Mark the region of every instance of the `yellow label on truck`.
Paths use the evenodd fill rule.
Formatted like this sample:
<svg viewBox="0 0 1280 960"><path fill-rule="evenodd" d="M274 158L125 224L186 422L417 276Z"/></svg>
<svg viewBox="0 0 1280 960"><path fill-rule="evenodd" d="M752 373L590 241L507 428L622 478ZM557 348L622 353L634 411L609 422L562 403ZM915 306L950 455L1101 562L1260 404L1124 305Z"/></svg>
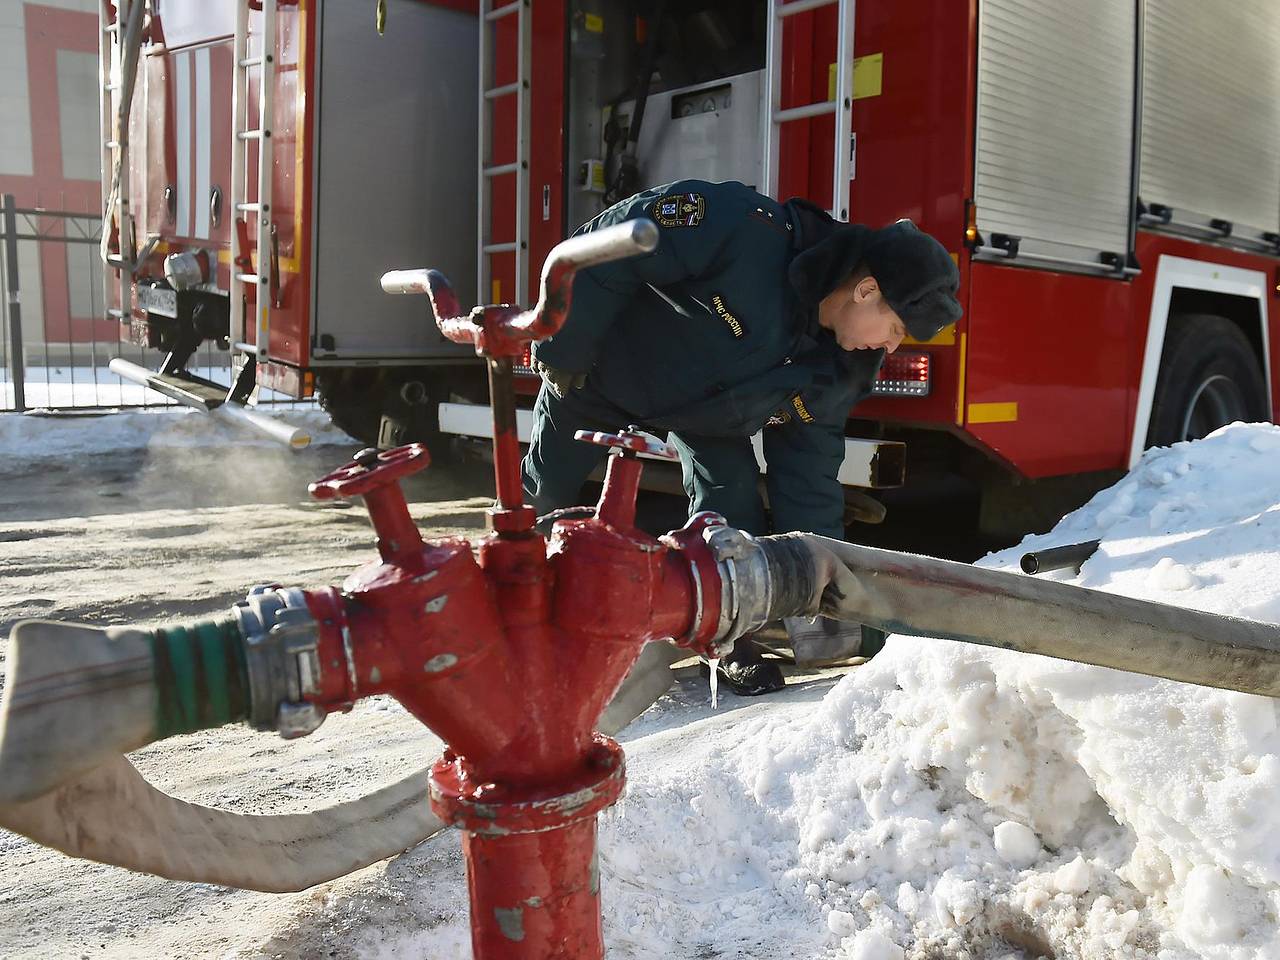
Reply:
<svg viewBox="0 0 1280 960"><path fill-rule="evenodd" d="M883 52L855 58L853 71L852 96L854 100L877 96L882 93L883 71ZM834 100L836 96L836 63L830 63L828 70L828 100Z"/></svg>
<svg viewBox="0 0 1280 960"><path fill-rule="evenodd" d="M968 421L969 425L1014 422L1018 421L1018 402L989 402L987 403L972 403L968 405Z"/></svg>

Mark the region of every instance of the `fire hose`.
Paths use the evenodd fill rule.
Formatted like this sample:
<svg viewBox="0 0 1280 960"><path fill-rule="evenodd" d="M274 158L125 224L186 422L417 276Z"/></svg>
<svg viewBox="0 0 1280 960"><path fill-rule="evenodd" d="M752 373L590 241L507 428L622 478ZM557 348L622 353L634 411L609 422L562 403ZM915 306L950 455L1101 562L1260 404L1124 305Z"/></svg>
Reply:
<svg viewBox="0 0 1280 960"><path fill-rule="evenodd" d="M273 891L304 889L405 850L448 825L462 827L469 878L473 947L476 958L602 957L595 814L619 799L625 776L622 750L609 736L668 689L672 659L692 652L714 658L770 620L823 615L901 633L975 643L1246 692L1280 696L1280 628L956 563L868 548L805 534L752 538L706 512L659 539L634 527L642 453L671 457L673 450L638 430L578 437L611 448L604 489L591 517L556 521L548 538L536 533L532 508L522 503L511 365L528 341L554 334L569 312L573 272L591 263L654 249L656 228L638 220L559 246L545 264L538 307L488 306L461 317L447 280L433 271L402 271L383 278L388 291L428 293L439 329L489 358L498 500L487 516L491 533L474 546L462 540L424 542L410 517L398 481L429 463L421 445L364 453L310 486L317 498L363 496L375 530L379 556L335 588L259 588L224 616L188 626L102 629L29 620L14 629L0 719L0 825L71 854L174 878ZM252 817L184 803L149 786L123 754L167 737L239 722L298 738L365 696L390 694L444 740L446 752L434 764L360 800L308 814Z"/></svg>

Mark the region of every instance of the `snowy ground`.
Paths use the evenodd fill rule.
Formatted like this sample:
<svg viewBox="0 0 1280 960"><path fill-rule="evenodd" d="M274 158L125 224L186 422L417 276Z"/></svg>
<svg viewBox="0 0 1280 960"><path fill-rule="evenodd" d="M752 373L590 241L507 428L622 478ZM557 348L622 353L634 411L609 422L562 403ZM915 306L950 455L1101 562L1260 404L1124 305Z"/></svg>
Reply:
<svg viewBox="0 0 1280 960"><path fill-rule="evenodd" d="M885 959L903 958L1122 958L1248 960L1280 957L1280 735L1274 701L959 644L893 637L884 653L842 679L794 683L783 696L745 702L726 695L713 715L699 681L689 676L627 732L629 793L600 823L605 931L611 957ZM154 446L130 465L121 452L6 466L0 481L0 609L5 623L33 613L101 623L195 615L219 609L257 580L331 582L370 550L358 511L303 504L294 493L306 479L284 452L264 448L251 455ZM467 955L465 895L456 834L446 834L400 857L299 895L273 896L161 881L65 858L0 834L0 956L458 957ZM1015 570L1021 550L1102 537L1102 549L1073 580L1081 586L1280 623L1280 428L1232 426L1201 442L1150 452L1133 473L1045 534L982 562ZM395 704L375 700L292 745L235 729L166 742L140 752L139 766L172 793L242 810L302 810L360 794L429 760L432 742ZM431 472L411 492L416 517L434 534L477 529L488 490L482 473ZM347 451L335 450L304 464L314 474ZM57 507L72 489L82 494L73 517Z"/></svg>

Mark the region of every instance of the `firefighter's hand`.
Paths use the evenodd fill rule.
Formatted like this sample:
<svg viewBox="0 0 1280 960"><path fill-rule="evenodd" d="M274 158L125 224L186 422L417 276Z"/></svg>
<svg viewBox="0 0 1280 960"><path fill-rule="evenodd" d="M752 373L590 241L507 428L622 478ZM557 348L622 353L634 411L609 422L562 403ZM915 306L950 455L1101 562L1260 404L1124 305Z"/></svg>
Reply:
<svg viewBox="0 0 1280 960"><path fill-rule="evenodd" d="M564 399L571 390L578 389L584 385L587 377L586 373L575 373L559 370L544 363L534 357L531 361L531 369L538 374L553 394L559 399Z"/></svg>

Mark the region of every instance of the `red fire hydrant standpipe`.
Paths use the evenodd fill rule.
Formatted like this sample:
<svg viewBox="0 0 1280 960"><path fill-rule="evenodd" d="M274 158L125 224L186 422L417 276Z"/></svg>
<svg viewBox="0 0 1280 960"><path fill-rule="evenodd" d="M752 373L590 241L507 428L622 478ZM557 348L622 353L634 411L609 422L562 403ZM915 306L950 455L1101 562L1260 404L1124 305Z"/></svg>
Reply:
<svg viewBox="0 0 1280 960"><path fill-rule="evenodd" d="M593 518L557 521L549 541L534 530L534 510L523 502L511 365L529 342L556 332L567 314L574 270L591 263L654 249L658 232L647 220L562 243L547 261L539 306L527 314L510 305L482 307L461 318L445 277L433 271L397 272L383 278L388 292L427 292L441 331L455 341L472 343L489 364L498 500L487 516L491 533L478 544L477 557L465 540L423 544L396 481L428 464L421 446L358 455L355 462L310 486L317 498L364 496L375 528L381 561L358 571L338 589L306 592L305 603L316 623L315 678L302 697L316 718L370 694L391 693L449 745L431 772L430 803L437 816L464 829L474 953L477 958L593 958L603 956L595 815L619 798L624 784L624 759L618 743L594 732L601 713L647 642L672 637L695 650L712 653L734 624L721 610L722 578L704 532L724 521L704 515L662 542L634 528L641 451L674 458L672 449L636 431L579 438L612 447L602 495Z"/></svg>

